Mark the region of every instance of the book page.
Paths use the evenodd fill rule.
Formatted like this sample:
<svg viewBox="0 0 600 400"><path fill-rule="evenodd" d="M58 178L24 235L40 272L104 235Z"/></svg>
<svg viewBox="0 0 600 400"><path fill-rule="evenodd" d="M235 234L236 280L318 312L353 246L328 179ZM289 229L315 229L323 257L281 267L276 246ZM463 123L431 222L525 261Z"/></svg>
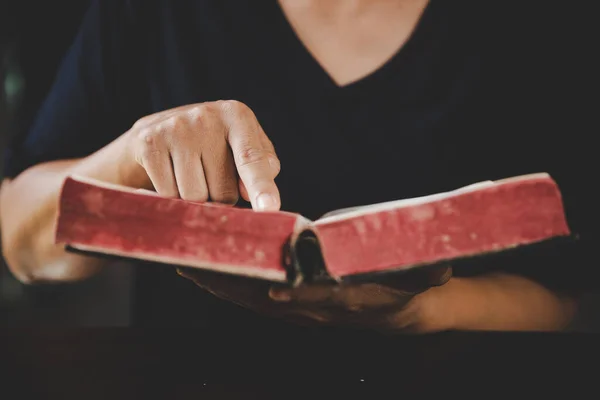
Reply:
<svg viewBox="0 0 600 400"><path fill-rule="evenodd" d="M324 215L314 223L317 224L322 224L350 218L366 214L398 208L422 204L439 200L464 193L492 186L508 183L517 180L544 179L549 177L549 173L541 172L512 177L494 181L489 180L475 183L451 191L418 197L355 207L346 208L332 211Z"/></svg>
<svg viewBox="0 0 600 400"><path fill-rule="evenodd" d="M392 201L363 206L352 207L333 211L326 214L315 222L317 223L326 223L349 218L365 214L414 205L435 201L467 192L495 185L494 181L483 181L460 188L452 191L406 199Z"/></svg>

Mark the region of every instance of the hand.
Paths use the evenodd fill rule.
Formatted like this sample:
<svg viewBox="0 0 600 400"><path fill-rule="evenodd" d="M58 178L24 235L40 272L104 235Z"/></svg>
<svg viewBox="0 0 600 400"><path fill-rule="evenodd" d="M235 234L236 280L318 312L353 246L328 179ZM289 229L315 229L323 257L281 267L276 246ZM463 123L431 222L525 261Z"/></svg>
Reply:
<svg viewBox="0 0 600 400"><path fill-rule="evenodd" d="M245 105L236 101L219 101L215 102L187 105L148 116L137 121L127 133L127 156L143 167L156 191L163 196L201 202L212 201L227 204L235 204L241 195L245 200L250 202L255 210L277 210L281 207L279 193L274 180L280 169L280 164L272 144L262 129L253 112Z"/></svg>
<svg viewBox="0 0 600 400"><path fill-rule="evenodd" d="M279 318L302 324L312 324L346 326L372 329L387 333L419 331L423 325L434 326L433 324L422 324L424 316L420 307L419 296L430 287L442 285L450 279L453 271L449 266L434 269L413 271L382 284L371 283L334 285L307 285L294 288L275 286L267 282L191 269L179 269L178 274L194 281L197 285L219 297L268 316Z"/></svg>

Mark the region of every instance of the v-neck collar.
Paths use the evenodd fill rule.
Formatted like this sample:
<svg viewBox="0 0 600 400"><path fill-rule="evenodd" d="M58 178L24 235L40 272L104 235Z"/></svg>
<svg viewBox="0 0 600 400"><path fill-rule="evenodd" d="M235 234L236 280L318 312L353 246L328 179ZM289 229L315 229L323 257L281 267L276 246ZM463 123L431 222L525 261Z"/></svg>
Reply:
<svg viewBox="0 0 600 400"><path fill-rule="evenodd" d="M302 62L315 76L320 78L327 89L337 92L347 93L355 90L359 90L385 78L391 70L396 70L397 65L401 64L408 54L414 50L416 45L420 42L420 38L427 33L427 26L430 18L432 18L432 3L436 0L430 0L421 14L420 18L408 39L385 63L373 71L359 79L343 85L339 85L331 76L306 47L295 31L277 0L273 0L275 18L280 30L284 44L290 46L297 57L298 61Z"/></svg>

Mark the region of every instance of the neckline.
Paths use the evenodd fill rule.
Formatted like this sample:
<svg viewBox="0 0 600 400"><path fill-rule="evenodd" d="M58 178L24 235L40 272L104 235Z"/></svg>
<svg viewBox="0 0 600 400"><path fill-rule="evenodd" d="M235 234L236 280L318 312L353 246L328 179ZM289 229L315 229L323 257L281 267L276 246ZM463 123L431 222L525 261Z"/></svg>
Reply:
<svg viewBox="0 0 600 400"><path fill-rule="evenodd" d="M381 66L362 77L346 84L339 85L311 53L295 31L278 1L274 0L275 12L276 18L285 36L286 42L288 46L293 46L293 50L298 52L303 62L321 78L330 89L340 92L348 92L365 86L386 76L389 70L395 70L395 66L402 62L421 40L421 37L427 33L427 27L429 20L432 16L432 3L436 0L429 0L427 4L424 8L414 28L404 44L397 49L395 53L384 62Z"/></svg>

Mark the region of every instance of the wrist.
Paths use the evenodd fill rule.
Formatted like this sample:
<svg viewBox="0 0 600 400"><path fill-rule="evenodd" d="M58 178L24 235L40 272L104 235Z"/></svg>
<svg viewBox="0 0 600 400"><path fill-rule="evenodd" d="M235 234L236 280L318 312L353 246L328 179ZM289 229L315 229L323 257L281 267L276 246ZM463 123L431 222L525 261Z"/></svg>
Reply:
<svg viewBox="0 0 600 400"><path fill-rule="evenodd" d="M422 294L419 300L420 306L421 325L425 331L453 330L536 330L551 331L563 329L573 317L576 304L570 299L561 297L536 282L523 277L506 274L489 274L476 277L453 278L443 286L432 288Z"/></svg>

